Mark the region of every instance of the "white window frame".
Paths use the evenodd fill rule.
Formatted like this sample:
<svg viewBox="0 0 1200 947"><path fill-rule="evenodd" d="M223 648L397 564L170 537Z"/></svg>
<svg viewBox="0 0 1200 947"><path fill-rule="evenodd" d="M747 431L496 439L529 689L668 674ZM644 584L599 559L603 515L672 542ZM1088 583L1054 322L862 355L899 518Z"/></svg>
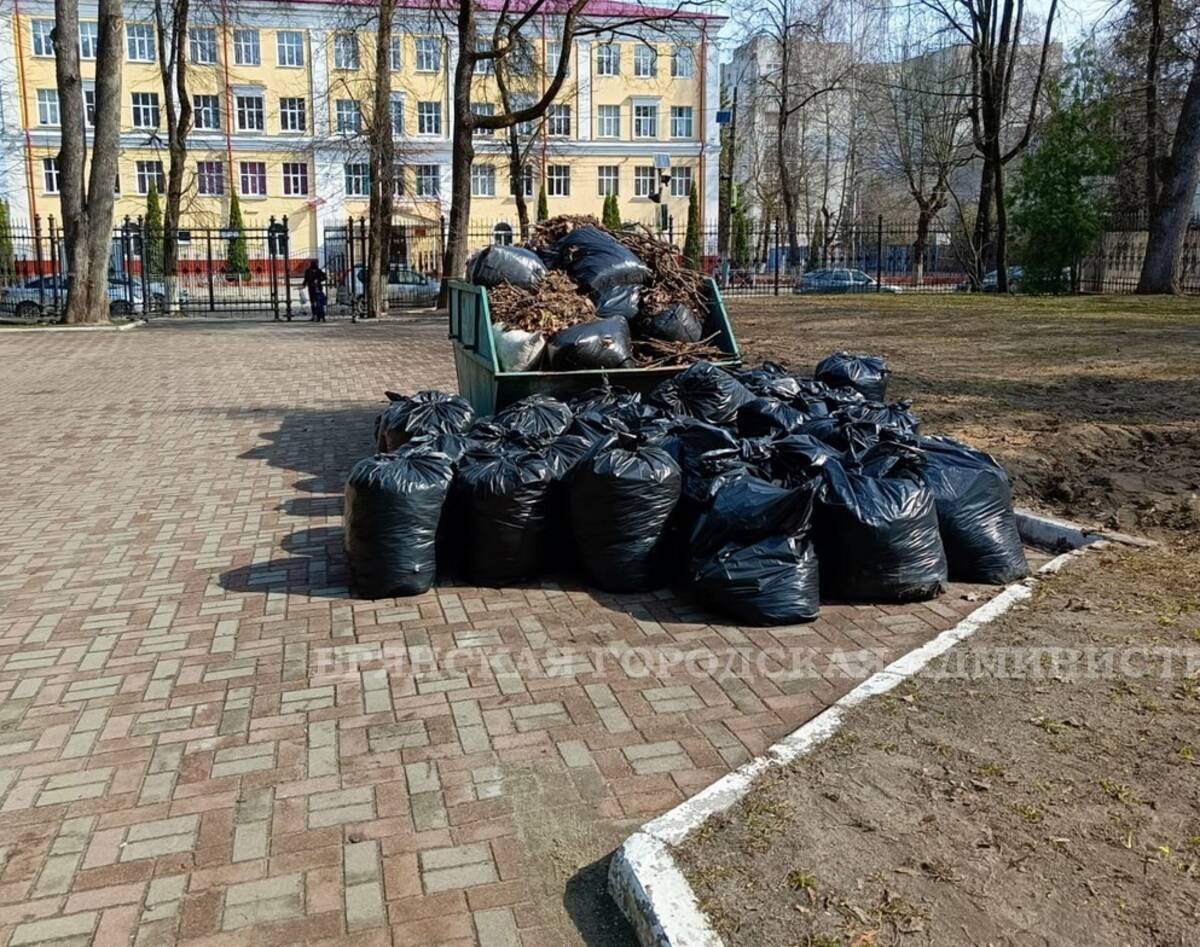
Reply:
<svg viewBox="0 0 1200 947"><path fill-rule="evenodd" d="M602 165L597 167L597 192L599 197L619 196L620 170L620 165Z"/></svg>
<svg viewBox="0 0 1200 947"><path fill-rule="evenodd" d="M614 139L620 138L621 130L621 105L600 105L597 109L597 138ZM610 134L608 131L610 120L615 120L615 127Z"/></svg>
<svg viewBox="0 0 1200 947"><path fill-rule="evenodd" d="M677 46L672 50L671 59L671 79L688 79L693 78L695 69L695 58L692 48L685 46Z"/></svg>
<svg viewBox="0 0 1200 947"><path fill-rule="evenodd" d="M281 68L304 68L306 59L304 36L303 32L298 30L279 30L276 34L276 54L277 66Z"/></svg>
<svg viewBox="0 0 1200 947"><path fill-rule="evenodd" d="M417 134L424 137L442 137L442 101L422 101L417 104L418 127ZM426 127L431 123L435 124L436 128L430 129ZM433 111L426 107L433 106Z"/></svg>
<svg viewBox="0 0 1200 947"><path fill-rule="evenodd" d="M43 188L43 193L50 194L58 194L60 191L60 174L57 157L52 156L42 158Z"/></svg>
<svg viewBox="0 0 1200 947"><path fill-rule="evenodd" d="M546 185L548 197L569 197L571 185L570 165L547 165Z"/></svg>
<svg viewBox="0 0 1200 947"><path fill-rule="evenodd" d="M615 77L620 75L620 45L615 43L602 43L597 46L596 63L596 76Z"/></svg>
<svg viewBox="0 0 1200 947"><path fill-rule="evenodd" d="M370 197L370 166L368 162L344 162L343 167L343 181L346 197Z"/></svg>
<svg viewBox="0 0 1200 947"><path fill-rule="evenodd" d="M363 115L361 103L353 99L337 99L335 103L335 131L340 134L360 134L363 129Z"/></svg>
<svg viewBox="0 0 1200 947"><path fill-rule="evenodd" d="M358 71L361 67L361 52L359 38L356 33L347 31L339 31L333 35L334 69L340 71Z"/></svg>
<svg viewBox="0 0 1200 947"><path fill-rule="evenodd" d="M393 137L404 137L406 128L405 115L406 98L403 92L392 92L389 111L389 118L392 129Z"/></svg>
<svg viewBox="0 0 1200 947"><path fill-rule="evenodd" d="M267 198L268 194L266 162L257 160L244 160L239 162L239 196L257 199ZM261 185L261 190L247 188L248 181L254 181L257 185Z"/></svg>
<svg viewBox="0 0 1200 947"><path fill-rule="evenodd" d="M403 66L403 35L394 35L390 37L389 48L389 67L391 72L398 72L402 70Z"/></svg>
<svg viewBox="0 0 1200 947"><path fill-rule="evenodd" d="M531 198L535 196L536 190L536 181L535 168L532 162L527 162L522 166L519 181L519 185L523 190L523 196L527 198Z"/></svg>
<svg viewBox="0 0 1200 947"><path fill-rule="evenodd" d="M79 25L80 39L80 58L91 62L97 58L99 38L98 31L98 23L94 21L81 21Z"/></svg>
<svg viewBox="0 0 1200 947"><path fill-rule="evenodd" d="M676 167L670 168L670 196L675 197L689 197L691 188L694 183L694 172L691 166ZM686 188L684 184L685 179L687 183Z"/></svg>
<svg viewBox="0 0 1200 947"><path fill-rule="evenodd" d="M85 80L83 84L84 111L85 127L94 127L95 121L95 102L96 94L94 81L90 80Z"/></svg>
<svg viewBox="0 0 1200 947"><path fill-rule="evenodd" d="M473 65L473 75L484 76L493 75L495 71L495 59L492 57L480 58L475 59ZM491 43L476 43L476 52L491 52Z"/></svg>
<svg viewBox="0 0 1200 947"><path fill-rule="evenodd" d="M260 66L262 61L261 56L261 39L259 30L254 28L236 28L233 34L233 41L235 57L235 64L241 66Z"/></svg>
<svg viewBox="0 0 1200 947"><path fill-rule="evenodd" d="M494 117L495 111L495 107L494 103L486 102L472 102L469 107L473 113L482 116ZM473 134L480 137L494 137L495 133L495 129L475 127Z"/></svg>
<svg viewBox="0 0 1200 947"><path fill-rule="evenodd" d="M471 188L472 197L496 197L496 168L494 164L473 162L470 170Z"/></svg>
<svg viewBox="0 0 1200 947"><path fill-rule="evenodd" d="M632 139L638 139L653 140L658 138L659 112L659 104L657 100L635 100L633 104ZM653 110L651 115L639 116L639 109L649 109ZM646 134L646 122L652 122L653 134Z"/></svg>
<svg viewBox="0 0 1200 947"><path fill-rule="evenodd" d="M639 78L656 78L657 72L657 48L639 42L634 49L634 77Z"/></svg>
<svg viewBox="0 0 1200 947"><path fill-rule="evenodd" d="M265 133L265 94L261 91L243 91L234 93L235 119L235 127L238 132ZM257 125L248 125L242 120L256 112L258 121ZM251 100L257 100L257 109L252 109L250 105Z"/></svg>
<svg viewBox="0 0 1200 947"><path fill-rule="evenodd" d="M151 182L155 185L157 192L161 195L163 191L164 178L162 162L158 160L137 160L135 164L135 176L137 184L137 194L144 196L148 194Z"/></svg>
<svg viewBox="0 0 1200 947"><path fill-rule="evenodd" d="M30 22L31 42L31 52L34 57L41 58L53 58L55 54L53 45L52 34L54 23L54 19L35 19Z"/></svg>
<svg viewBox="0 0 1200 947"><path fill-rule="evenodd" d="M546 72L549 77L553 77L557 72L562 53L562 46L561 42L547 42L545 49L545 54Z"/></svg>
<svg viewBox="0 0 1200 947"><path fill-rule="evenodd" d="M441 40L435 37L417 37L415 41L416 55L416 73L435 74L440 72L442 55Z"/></svg>
<svg viewBox="0 0 1200 947"><path fill-rule="evenodd" d="M203 196L225 196L225 173L222 161L212 160L197 161L196 172L197 194Z"/></svg>
<svg viewBox="0 0 1200 947"><path fill-rule="evenodd" d="M220 131L222 127L221 98L220 94L193 94L193 128L198 131ZM215 124L201 124L197 117L202 115L206 117L210 114L214 117ZM207 102L201 106L201 100L211 100L214 106L210 109Z"/></svg>
<svg viewBox="0 0 1200 947"><path fill-rule="evenodd" d="M215 27L195 26L188 29L188 64L193 65L216 65L218 61L218 45Z"/></svg>
<svg viewBox="0 0 1200 947"><path fill-rule="evenodd" d="M692 106L685 105L683 106L671 106L670 121L670 138L690 140L694 138L694 110ZM681 132L679 129L686 123L686 131Z"/></svg>
<svg viewBox="0 0 1200 947"><path fill-rule="evenodd" d="M440 197L441 169L439 165L424 164L415 166L415 193L416 197Z"/></svg>
<svg viewBox="0 0 1200 947"><path fill-rule="evenodd" d="M395 164L393 170L393 197L400 198L405 196L406 191L405 166L400 164Z"/></svg>
<svg viewBox="0 0 1200 947"><path fill-rule="evenodd" d="M308 196L310 192L310 185L309 166L307 161L284 161L281 166L282 195L291 197Z"/></svg>
<svg viewBox="0 0 1200 947"><path fill-rule="evenodd" d="M157 92L131 92L131 126L136 129L158 129L160 125L160 104ZM145 121L148 116L153 121Z"/></svg>
<svg viewBox="0 0 1200 947"><path fill-rule="evenodd" d="M633 195L635 199L647 199L658 190L659 182L659 173L657 167L650 166L634 166L634 188Z"/></svg>
<svg viewBox="0 0 1200 947"><path fill-rule="evenodd" d="M279 99L280 128L281 132L292 134L304 134L307 130L307 106L306 99L302 96L284 96Z"/></svg>
<svg viewBox="0 0 1200 947"><path fill-rule="evenodd" d="M60 102L57 88L53 89L40 89L36 90L38 125L45 127L57 127L61 125Z"/></svg>
<svg viewBox="0 0 1200 947"><path fill-rule="evenodd" d="M571 106L563 103L555 103L548 106L546 122L547 134L550 137L567 138L571 137Z"/></svg>
<svg viewBox="0 0 1200 947"><path fill-rule="evenodd" d="M147 23L127 23L126 28L126 50L128 62L152 63L156 61L156 39L153 26Z"/></svg>

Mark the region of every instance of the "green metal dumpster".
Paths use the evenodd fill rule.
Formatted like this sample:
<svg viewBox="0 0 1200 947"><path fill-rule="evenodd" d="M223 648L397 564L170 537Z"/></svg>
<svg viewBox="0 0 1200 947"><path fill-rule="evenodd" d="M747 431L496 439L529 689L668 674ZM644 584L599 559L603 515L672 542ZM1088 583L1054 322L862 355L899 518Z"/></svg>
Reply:
<svg viewBox="0 0 1200 947"><path fill-rule="evenodd" d="M501 372L493 342L492 324L486 288L453 279L450 284L449 309L449 336L452 341L460 394L469 401L479 416L491 414L533 393L565 398L606 383L645 393L663 381L683 371L683 367L632 368L608 370ZM733 368L741 364L740 351L715 281L708 278L705 283L710 306L704 335L717 334L712 343L726 355L716 365Z"/></svg>

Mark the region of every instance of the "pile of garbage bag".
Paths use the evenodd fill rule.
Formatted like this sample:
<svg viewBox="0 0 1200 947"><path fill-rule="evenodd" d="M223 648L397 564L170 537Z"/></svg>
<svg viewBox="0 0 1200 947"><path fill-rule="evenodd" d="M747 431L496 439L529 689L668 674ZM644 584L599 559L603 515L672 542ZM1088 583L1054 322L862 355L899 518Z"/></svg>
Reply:
<svg viewBox="0 0 1200 947"><path fill-rule="evenodd" d="M354 466L346 485L345 543L354 587L368 597L420 594L444 573L482 587L535 583L570 566L589 584L608 592L639 593L679 584L706 608L738 624L775 625L815 619L822 601L898 603L933 598L952 580L1003 585L1029 574L1006 473L992 457L949 438L924 435L909 402L872 401L859 387L878 393L888 374L883 358L840 354L836 386L771 363L733 373L705 362L693 365L645 395L612 387L591 389L567 401L534 394L489 417L476 417L458 395L430 391L395 396L376 422L377 453ZM628 260L614 258L608 280L630 278Z"/></svg>

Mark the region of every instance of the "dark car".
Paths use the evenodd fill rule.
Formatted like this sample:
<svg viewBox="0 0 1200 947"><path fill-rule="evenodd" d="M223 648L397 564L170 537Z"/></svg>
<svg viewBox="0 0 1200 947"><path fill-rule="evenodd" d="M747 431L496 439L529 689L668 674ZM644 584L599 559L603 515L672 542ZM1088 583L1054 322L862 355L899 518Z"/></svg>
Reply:
<svg viewBox="0 0 1200 947"><path fill-rule="evenodd" d="M899 289L893 286L881 284L860 269L846 268L823 268L807 272L793 286L793 294L864 293L898 293Z"/></svg>

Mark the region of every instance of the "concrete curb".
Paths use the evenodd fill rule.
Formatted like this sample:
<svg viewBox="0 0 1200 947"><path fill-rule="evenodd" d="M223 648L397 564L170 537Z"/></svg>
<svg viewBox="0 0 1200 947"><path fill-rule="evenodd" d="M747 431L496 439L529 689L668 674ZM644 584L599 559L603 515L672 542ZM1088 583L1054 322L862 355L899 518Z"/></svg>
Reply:
<svg viewBox="0 0 1200 947"><path fill-rule="evenodd" d="M1068 522L1018 509L1016 513L1022 539L1029 544L1064 552L1040 567L1034 577L1010 584L952 628L903 656L862 683L760 755L707 787L695 796L643 826L614 853L608 875L608 889L644 947L721 947L722 941L706 920L690 885L669 851L712 816L722 813L739 801L762 773L803 756L830 738L840 727L847 711L871 697L886 693L1023 600L1030 598L1038 577L1058 573L1067 562L1091 549L1126 540L1121 534L1105 534ZM1128 536L1129 545L1156 545L1148 540Z"/></svg>
<svg viewBox="0 0 1200 947"><path fill-rule="evenodd" d="M121 332L147 325L147 320L141 319L118 325L73 325L17 326L0 328L0 336L6 334L39 333L49 333L62 332L73 333L97 331L102 332Z"/></svg>

